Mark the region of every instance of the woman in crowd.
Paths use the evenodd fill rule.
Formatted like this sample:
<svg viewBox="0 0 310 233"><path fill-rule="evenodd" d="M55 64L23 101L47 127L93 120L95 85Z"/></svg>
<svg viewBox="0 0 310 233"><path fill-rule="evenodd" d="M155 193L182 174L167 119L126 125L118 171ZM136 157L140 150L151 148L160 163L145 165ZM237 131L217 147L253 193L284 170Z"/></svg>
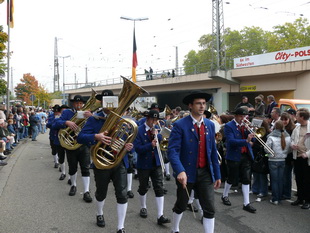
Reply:
<svg viewBox="0 0 310 233"><path fill-rule="evenodd" d="M266 144L274 151L273 155L269 154L269 160L268 162L269 166L271 183L272 191L272 198L270 202L275 205L278 205L282 197L283 187L283 178L285 163L285 159L290 151L290 147L291 141L290 135L284 130L284 126L283 121L279 120L275 122L274 130L268 135Z"/></svg>
<svg viewBox="0 0 310 233"><path fill-rule="evenodd" d="M287 156L285 160L285 164L283 178L283 190L282 199L291 199L292 178L293 160L293 155L291 151ZM287 133L291 136L292 133L295 127L296 126L292 117L292 115L287 112L285 112L281 114L281 116L280 120L283 121L284 126Z"/></svg>

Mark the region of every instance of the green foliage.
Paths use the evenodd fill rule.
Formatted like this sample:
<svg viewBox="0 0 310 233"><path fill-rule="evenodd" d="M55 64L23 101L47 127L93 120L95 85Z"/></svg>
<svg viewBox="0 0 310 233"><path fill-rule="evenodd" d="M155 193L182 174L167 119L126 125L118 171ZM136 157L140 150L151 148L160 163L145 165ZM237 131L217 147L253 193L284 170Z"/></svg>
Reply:
<svg viewBox="0 0 310 233"><path fill-rule="evenodd" d="M6 55L6 53L4 52L6 48L5 44L8 40L8 35L4 32L3 31L3 26L0 25L0 78L3 77L4 77L6 69L6 62L5 64L4 59Z"/></svg>
<svg viewBox="0 0 310 233"><path fill-rule="evenodd" d="M308 20L305 18L299 18L293 23L286 23L283 25L278 25L273 27L273 31L265 31L259 27L245 27L239 31L226 28L224 37L226 49L226 69L230 69L233 68L233 59L239 57L249 56L271 52L307 46L310 46L310 28ZM186 56L183 64L186 75L197 72L204 72L210 70L210 64L212 61L213 54L212 34L202 35L198 42L201 49L197 52L192 49ZM198 70L197 67L201 67Z"/></svg>
<svg viewBox="0 0 310 233"><path fill-rule="evenodd" d="M62 99L62 92L61 91L57 91L53 93L49 93L49 95L51 99Z"/></svg>
<svg viewBox="0 0 310 233"><path fill-rule="evenodd" d="M5 95L7 91L7 82L5 80L1 79L0 80L0 96L3 95Z"/></svg>

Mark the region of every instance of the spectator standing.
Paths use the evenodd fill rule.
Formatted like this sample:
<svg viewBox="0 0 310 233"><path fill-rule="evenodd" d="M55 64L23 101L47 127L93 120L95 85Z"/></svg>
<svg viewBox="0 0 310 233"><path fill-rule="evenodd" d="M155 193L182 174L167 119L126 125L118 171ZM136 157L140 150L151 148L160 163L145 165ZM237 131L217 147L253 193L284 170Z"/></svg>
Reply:
<svg viewBox="0 0 310 233"><path fill-rule="evenodd" d="M248 108L248 111L253 111L254 109L253 105L252 104L248 102L248 97L246 96L242 96L242 98L241 102L240 102L236 105L235 110L241 107L245 107L244 106Z"/></svg>
<svg viewBox="0 0 310 233"><path fill-rule="evenodd" d="M152 81L153 78L152 73L153 75L153 70L150 66L149 75L149 76Z"/></svg>
<svg viewBox="0 0 310 233"><path fill-rule="evenodd" d="M260 96L256 96L258 97L255 97L255 104L254 117L264 117L265 111L265 106L263 102L262 103L262 98Z"/></svg>
<svg viewBox="0 0 310 233"><path fill-rule="evenodd" d="M282 199L291 199L292 180L293 160L293 155L291 151L287 156L285 160L284 174L283 177L283 188ZM280 120L283 121L284 127L286 131L291 136L293 131L296 126L291 115L289 113L285 112L281 114Z"/></svg>
<svg viewBox="0 0 310 233"><path fill-rule="evenodd" d="M273 156L269 154L269 158L268 165L269 163L270 176L272 192L272 198L270 202L275 205L278 205L281 200L282 196L283 188L283 177L285 164L285 160L290 149L291 140L290 136L284 129L284 125L282 121L278 120L275 124L274 130L269 134L266 143L274 152ZM266 153L269 152L265 149Z"/></svg>
<svg viewBox="0 0 310 233"><path fill-rule="evenodd" d="M272 121L270 127L271 132L274 128L276 121L278 121L280 118L281 112L280 108L276 107L274 107L271 112L271 117Z"/></svg>
<svg viewBox="0 0 310 233"><path fill-rule="evenodd" d="M31 112L30 119L29 117L30 125L30 126L32 130L32 141L37 141L36 138L38 134L38 120L36 116L35 112Z"/></svg>
<svg viewBox="0 0 310 233"><path fill-rule="evenodd" d="M297 200L291 203L294 207L295 206L302 204L302 209L310 209L310 139L308 135L310 134L310 127L309 120L310 114L308 109L304 108L301 108L297 110L296 118L298 123L293 131L291 138L292 140L292 144L294 164L294 170L296 179L297 189Z"/></svg>
<svg viewBox="0 0 310 233"><path fill-rule="evenodd" d="M275 101L275 97L272 95L268 95L267 98L267 103L268 103L265 113L265 115L267 115L271 114L273 108L277 106L277 103Z"/></svg>

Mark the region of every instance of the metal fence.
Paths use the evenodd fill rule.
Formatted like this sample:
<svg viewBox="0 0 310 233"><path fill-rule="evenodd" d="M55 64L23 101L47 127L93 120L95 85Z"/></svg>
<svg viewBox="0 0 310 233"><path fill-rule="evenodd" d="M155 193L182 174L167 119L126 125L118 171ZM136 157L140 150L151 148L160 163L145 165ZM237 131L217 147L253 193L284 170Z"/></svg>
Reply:
<svg viewBox="0 0 310 233"><path fill-rule="evenodd" d="M160 79L173 78L181 76L197 74L203 73L207 73L210 69L211 63L202 63L204 64L193 65L195 66L180 67L177 69L174 68L170 69L155 71L151 74L149 73L139 74L138 73L136 77L138 82L140 81L144 81L155 80ZM122 78L120 77L116 77L118 78L114 78L87 83L85 83L65 84L66 88L65 89L67 90L85 88L103 86L108 85L119 84L123 82ZM131 79L131 76L125 76L126 78ZM173 69L174 71L174 76L173 73Z"/></svg>

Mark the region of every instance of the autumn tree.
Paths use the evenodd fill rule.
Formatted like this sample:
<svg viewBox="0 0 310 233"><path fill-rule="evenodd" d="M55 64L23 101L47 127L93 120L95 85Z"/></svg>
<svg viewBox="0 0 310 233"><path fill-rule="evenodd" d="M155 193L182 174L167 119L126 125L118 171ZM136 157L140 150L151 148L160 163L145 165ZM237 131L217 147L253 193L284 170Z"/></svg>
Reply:
<svg viewBox="0 0 310 233"><path fill-rule="evenodd" d="M51 98L49 94L45 88L41 85L40 84L37 92L35 95L36 97L36 101L34 102L35 106L45 107L50 105L51 101Z"/></svg>
<svg viewBox="0 0 310 233"><path fill-rule="evenodd" d="M22 79L20 79L21 83L20 83L15 87L15 91L17 98L17 99L21 99L29 105L32 101L30 99L30 95L32 94L36 95L39 91L39 87L38 82L34 76L33 76L29 73L25 74L24 74Z"/></svg>

